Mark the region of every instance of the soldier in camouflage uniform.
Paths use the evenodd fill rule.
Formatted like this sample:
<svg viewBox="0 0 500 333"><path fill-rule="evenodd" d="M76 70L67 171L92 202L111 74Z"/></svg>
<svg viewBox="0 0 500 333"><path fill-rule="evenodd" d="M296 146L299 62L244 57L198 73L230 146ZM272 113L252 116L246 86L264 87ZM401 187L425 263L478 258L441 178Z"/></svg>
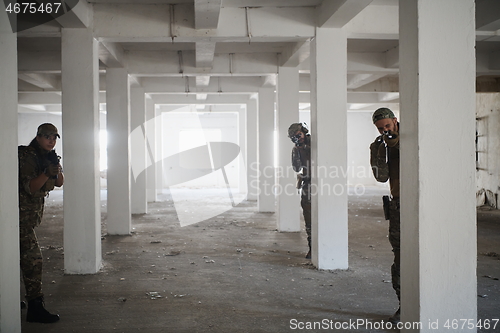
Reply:
<svg viewBox="0 0 500 333"><path fill-rule="evenodd" d="M390 184L391 199L388 203L389 233L389 240L393 250L394 256L394 261L391 267L392 284L400 303L400 210L399 153L399 123L393 112L387 108L379 108L373 114L372 119L380 134L370 146L370 160L373 173L377 181L382 182L389 180ZM389 322L396 323L400 322L400 307L395 314L389 318Z"/></svg>
<svg viewBox="0 0 500 333"><path fill-rule="evenodd" d="M42 255L34 229L39 225L42 219L44 207L44 199L55 186L62 187L64 180L62 170L53 149L59 136L57 129L53 124L45 123L38 127L37 135L28 146L19 146L19 219L20 241L20 264L28 303L27 322L53 323L59 320L59 316L52 314L45 310L42 289Z"/></svg>
<svg viewBox="0 0 500 333"><path fill-rule="evenodd" d="M309 250L306 256L307 260L311 258L311 196L310 192L311 182L310 172L311 160L311 151L310 147L311 143L311 138L307 128L301 123L294 123L289 127L288 132L289 137L295 145L292 150L292 166L295 172L303 171L297 175L298 179L297 188L301 190L301 205L305 222L305 225Z"/></svg>

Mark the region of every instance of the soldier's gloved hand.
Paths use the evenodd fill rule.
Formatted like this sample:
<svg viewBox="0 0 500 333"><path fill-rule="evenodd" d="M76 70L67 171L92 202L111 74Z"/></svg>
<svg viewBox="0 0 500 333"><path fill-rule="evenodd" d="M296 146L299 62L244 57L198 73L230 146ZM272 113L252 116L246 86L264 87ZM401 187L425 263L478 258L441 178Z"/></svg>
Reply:
<svg viewBox="0 0 500 333"><path fill-rule="evenodd" d="M295 148L292 151L292 166L294 170L294 171L299 172L302 167L302 164L299 150Z"/></svg>
<svg viewBox="0 0 500 333"><path fill-rule="evenodd" d="M45 175L50 178L55 176L59 174L60 167L58 165L50 164L45 170Z"/></svg>
<svg viewBox="0 0 500 333"><path fill-rule="evenodd" d="M383 139L385 143L386 143L388 147L395 147L399 142L399 133L395 131L389 131L389 136L387 135L383 135ZM390 136L391 138L388 137Z"/></svg>
<svg viewBox="0 0 500 333"><path fill-rule="evenodd" d="M376 156L380 159L384 160L385 162L387 151L386 146L383 144L381 144L378 148L377 154Z"/></svg>
<svg viewBox="0 0 500 333"><path fill-rule="evenodd" d="M384 146L382 136L380 136L375 139L375 140L370 146L371 156L376 157L377 157L379 149L380 146Z"/></svg>

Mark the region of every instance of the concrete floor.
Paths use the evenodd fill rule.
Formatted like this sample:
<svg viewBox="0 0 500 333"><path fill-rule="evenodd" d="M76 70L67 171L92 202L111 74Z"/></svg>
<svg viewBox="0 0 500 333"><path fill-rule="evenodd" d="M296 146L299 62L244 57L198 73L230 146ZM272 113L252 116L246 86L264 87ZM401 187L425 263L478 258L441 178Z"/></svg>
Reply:
<svg viewBox="0 0 500 333"><path fill-rule="evenodd" d="M44 255L44 289L47 309L60 314L61 320L55 324L32 324L25 321L25 309L22 316L22 333L69 332L249 332L329 331L350 332L397 332L389 329L376 329L397 309L397 300L390 282L390 269L392 254L387 237L388 222L384 220L380 205L385 189L369 188L364 196L349 196L349 269L344 271L318 271L304 257L306 250L305 233L277 233L274 214L256 213L256 202L244 202L226 213L197 224L180 227L171 198L167 194L161 197L162 201L149 204L149 214L133 216L134 233L130 236L105 236L106 204L103 200L103 238L102 243L103 269L96 275L65 275L63 271L63 242L62 197L58 191L53 192L47 203L44 220L37 231ZM482 319L500 318L500 211L478 210L478 317ZM330 320L333 330L293 329L298 322L312 322ZM351 324L359 320L371 322L354 328ZM477 332L500 332L500 323L495 329L481 330Z"/></svg>

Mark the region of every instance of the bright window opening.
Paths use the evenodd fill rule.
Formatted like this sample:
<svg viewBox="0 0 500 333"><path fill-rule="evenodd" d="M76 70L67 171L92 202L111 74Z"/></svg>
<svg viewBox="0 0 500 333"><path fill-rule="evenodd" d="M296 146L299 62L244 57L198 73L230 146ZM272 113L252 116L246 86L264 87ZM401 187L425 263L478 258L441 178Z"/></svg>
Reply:
<svg viewBox="0 0 500 333"><path fill-rule="evenodd" d="M221 130L217 129L212 129L210 130L181 130L179 133L179 150L180 152L191 149L196 147L205 145L209 142L221 142Z"/></svg>

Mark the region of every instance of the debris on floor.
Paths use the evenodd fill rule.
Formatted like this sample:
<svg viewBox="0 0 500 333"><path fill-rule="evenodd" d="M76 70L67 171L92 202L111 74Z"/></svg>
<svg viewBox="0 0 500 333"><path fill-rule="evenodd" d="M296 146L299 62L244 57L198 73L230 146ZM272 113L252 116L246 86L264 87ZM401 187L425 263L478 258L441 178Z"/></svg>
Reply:
<svg viewBox="0 0 500 333"><path fill-rule="evenodd" d="M173 250L171 251L167 254L164 254L164 256L176 256L180 254L181 252L182 251Z"/></svg>
<svg viewBox="0 0 500 333"><path fill-rule="evenodd" d="M155 300L159 298L163 298L163 296L161 296L159 292L153 291L151 292L147 292L146 295L147 295L151 298L149 299Z"/></svg>

